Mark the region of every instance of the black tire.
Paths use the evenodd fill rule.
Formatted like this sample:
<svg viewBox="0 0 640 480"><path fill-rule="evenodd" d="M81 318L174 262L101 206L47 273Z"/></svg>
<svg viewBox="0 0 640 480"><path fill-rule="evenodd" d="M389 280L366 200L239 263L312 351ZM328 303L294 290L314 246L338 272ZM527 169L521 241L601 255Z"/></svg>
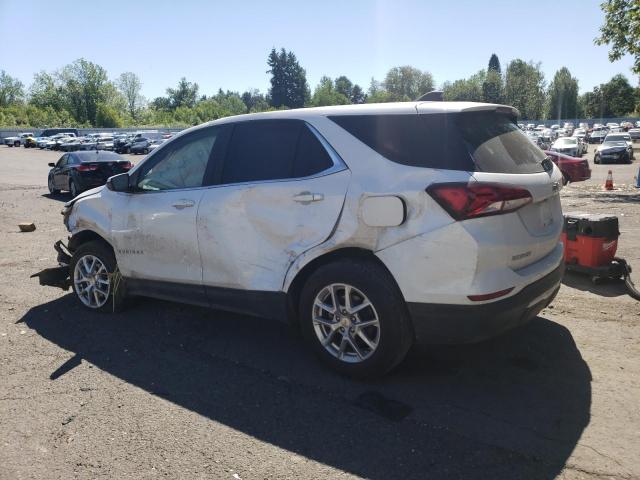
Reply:
<svg viewBox="0 0 640 480"><path fill-rule="evenodd" d="M72 197L75 198L78 194L82 193L81 192L74 180L71 180L69 184L69 191Z"/></svg>
<svg viewBox="0 0 640 480"><path fill-rule="evenodd" d="M16 147L20 147L20 143L21 142L17 141L15 143L14 141L14 146Z"/></svg>
<svg viewBox="0 0 640 480"><path fill-rule="evenodd" d="M7 145L11 148L15 147L14 146L14 145L10 143Z"/></svg>
<svg viewBox="0 0 640 480"><path fill-rule="evenodd" d="M148 147L147 149L146 147L143 152L145 155L148 155L149 151Z"/></svg>
<svg viewBox="0 0 640 480"><path fill-rule="evenodd" d="M562 181L564 186L565 186L570 183L570 179L567 174L563 173L562 176L563 177Z"/></svg>
<svg viewBox="0 0 640 480"><path fill-rule="evenodd" d="M594 164L600 164L600 157L599 155L595 155L594 158Z"/></svg>
<svg viewBox="0 0 640 480"><path fill-rule="evenodd" d="M48 187L50 194L54 195L58 195L60 192L60 190L59 189L55 189L53 185L53 181L51 177L51 175L48 179Z"/></svg>
<svg viewBox="0 0 640 480"><path fill-rule="evenodd" d="M126 286L119 272L115 256L111 248L104 241L93 241L80 245L73 254L70 264L70 271L72 288L78 300L83 306L89 310L104 313L112 313L121 311L126 305ZM106 268L108 272L110 284L109 295L106 302L102 306L95 308L90 307L83 303L78 294L74 280L74 273L76 268L76 264L86 255L91 255L99 258Z"/></svg>
<svg viewBox="0 0 640 480"><path fill-rule="evenodd" d="M402 361L413 343L414 335L406 304L399 289L390 275L384 268L372 261L355 259L348 259L323 265L311 275L304 286L300 296L299 309L299 319L302 332L306 340L323 362L341 374L359 378L372 378L384 375ZM325 349L315 332L313 318L313 308L316 296L326 287L338 283L348 284L363 293L374 307L378 317L380 328L377 348L366 358L356 363L351 363L341 360Z"/></svg>

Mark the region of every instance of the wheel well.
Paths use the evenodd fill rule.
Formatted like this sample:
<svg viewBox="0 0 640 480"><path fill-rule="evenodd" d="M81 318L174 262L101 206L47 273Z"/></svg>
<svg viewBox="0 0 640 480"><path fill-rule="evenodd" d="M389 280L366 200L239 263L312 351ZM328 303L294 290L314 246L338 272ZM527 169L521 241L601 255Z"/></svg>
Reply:
<svg viewBox="0 0 640 480"><path fill-rule="evenodd" d="M337 260L346 259L361 259L371 261L381 266L390 276L393 281L397 285L393 276L384 263L371 251L366 249L355 247L347 247L329 252L314 259L304 266L296 275L291 283L287 293L287 298L289 317L289 322L293 324L297 324L299 316L298 311L300 295L307 280L317 269L327 264Z"/></svg>
<svg viewBox="0 0 640 480"><path fill-rule="evenodd" d="M84 230L77 233L70 238L68 245L69 250L73 253L79 246L88 242L93 241L99 241L103 243L107 246L112 250L113 249L109 242L101 236L93 231L89 230Z"/></svg>

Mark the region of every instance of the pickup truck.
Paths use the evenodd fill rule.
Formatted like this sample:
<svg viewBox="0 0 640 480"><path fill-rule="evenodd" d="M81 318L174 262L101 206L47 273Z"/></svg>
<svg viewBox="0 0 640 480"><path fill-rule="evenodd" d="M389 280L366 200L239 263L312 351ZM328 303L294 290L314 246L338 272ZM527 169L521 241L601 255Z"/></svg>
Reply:
<svg viewBox="0 0 640 480"><path fill-rule="evenodd" d="M24 133L19 136L6 137L3 139L3 143L8 146L11 147L19 147L19 146L24 144L25 140L29 137L33 137L33 133Z"/></svg>

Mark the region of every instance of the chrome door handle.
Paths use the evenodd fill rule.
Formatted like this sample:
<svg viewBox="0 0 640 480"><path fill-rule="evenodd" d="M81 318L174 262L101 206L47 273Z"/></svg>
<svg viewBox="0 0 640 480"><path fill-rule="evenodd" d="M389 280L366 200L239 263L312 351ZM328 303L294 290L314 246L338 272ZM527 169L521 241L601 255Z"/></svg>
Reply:
<svg viewBox="0 0 640 480"><path fill-rule="evenodd" d="M313 193L306 191L298 194L293 197L294 201L301 203L308 203L320 201L324 199L324 195L321 193Z"/></svg>
<svg viewBox="0 0 640 480"><path fill-rule="evenodd" d="M187 208L192 207L195 205L195 201L186 199L181 199L172 204L172 206L177 209L180 210Z"/></svg>

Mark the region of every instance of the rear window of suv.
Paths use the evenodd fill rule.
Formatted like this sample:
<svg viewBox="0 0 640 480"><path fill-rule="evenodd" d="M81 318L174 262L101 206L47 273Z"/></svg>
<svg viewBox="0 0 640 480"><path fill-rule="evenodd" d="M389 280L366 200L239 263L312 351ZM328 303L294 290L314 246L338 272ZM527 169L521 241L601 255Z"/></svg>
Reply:
<svg viewBox="0 0 640 480"><path fill-rule="evenodd" d="M331 116L329 118L375 151L391 161L405 165L428 168L497 173L536 173L544 171L542 165L545 155L537 146L533 144L508 116L492 112L465 112L461 113L443 113L399 115L365 115Z"/></svg>

